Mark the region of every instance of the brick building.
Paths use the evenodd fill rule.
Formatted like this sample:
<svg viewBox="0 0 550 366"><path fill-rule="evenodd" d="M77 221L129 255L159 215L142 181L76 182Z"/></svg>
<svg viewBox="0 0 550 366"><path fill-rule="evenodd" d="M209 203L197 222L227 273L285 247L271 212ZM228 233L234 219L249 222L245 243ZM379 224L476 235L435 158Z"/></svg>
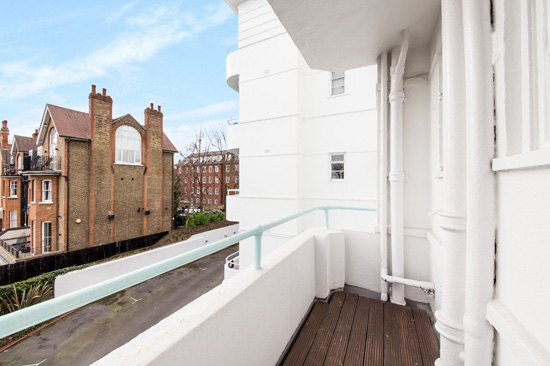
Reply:
<svg viewBox="0 0 550 366"><path fill-rule="evenodd" d="M176 174L180 175L181 179L181 197L180 204L184 207L199 207L204 210L225 209L225 205L226 195L238 194L239 184L239 164L237 156L226 151L220 152L209 152L201 155L197 154L192 154L181 160L176 165Z"/></svg>
<svg viewBox="0 0 550 366"><path fill-rule="evenodd" d="M23 200L28 196L28 224L30 228L30 252L37 255L47 252L75 250L170 230L172 226L173 154L177 151L163 131L163 116L160 105L156 110L152 104L145 111L143 126L129 114L116 118L112 116L113 101L104 88L102 93L97 93L94 85L89 96L89 113L82 112L47 104L35 139L36 147L21 157L22 169L15 158L13 176L3 176L2 182L25 177L27 188L19 191ZM14 139L13 145L19 146L18 140Z"/></svg>

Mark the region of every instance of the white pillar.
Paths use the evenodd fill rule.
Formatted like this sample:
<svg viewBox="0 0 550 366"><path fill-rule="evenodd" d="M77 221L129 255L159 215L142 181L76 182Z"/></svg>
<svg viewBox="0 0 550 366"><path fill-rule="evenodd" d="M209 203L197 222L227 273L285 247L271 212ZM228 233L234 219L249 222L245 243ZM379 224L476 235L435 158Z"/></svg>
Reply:
<svg viewBox="0 0 550 366"><path fill-rule="evenodd" d="M463 321L465 301L466 214L466 120L464 48L462 10L462 0L447 0L442 2L442 53L443 71L444 161L444 186L443 207L440 213L440 227L444 230L442 254L442 289L441 308L436 313L437 322L436 327L441 336L440 362L444 365L463 365L460 356L464 349L464 336Z"/></svg>
<svg viewBox="0 0 550 366"><path fill-rule="evenodd" d="M380 87L379 110L379 147L378 151L379 157L379 214L380 238L381 262L381 267L380 271L381 277L388 274L387 257L387 209L388 205L387 194L387 133L388 111L387 105L388 101L388 81L387 52L382 52L380 59ZM388 286L386 281L381 280L381 301L387 301Z"/></svg>
<svg viewBox="0 0 550 366"><path fill-rule="evenodd" d="M495 181L491 166L494 155L494 126L493 81L491 38L490 2L475 0L463 0L465 57L466 71L467 117L467 240L465 314L464 318L465 336L465 365L488 365L492 364L493 346L493 329L486 319L486 306L493 299L494 283L495 229L496 225L495 200Z"/></svg>
<svg viewBox="0 0 550 366"><path fill-rule="evenodd" d="M403 103L404 99L403 86L403 80L409 41L408 31L403 31L403 39L399 54L399 59L397 60L397 52L392 52L391 83L391 91L389 96L390 106L390 171L389 175L391 199L391 242L392 264L392 276L404 278L404 244L403 221L403 183L404 179L403 164ZM398 304L405 305L404 294L404 286L400 284L393 284L391 302Z"/></svg>

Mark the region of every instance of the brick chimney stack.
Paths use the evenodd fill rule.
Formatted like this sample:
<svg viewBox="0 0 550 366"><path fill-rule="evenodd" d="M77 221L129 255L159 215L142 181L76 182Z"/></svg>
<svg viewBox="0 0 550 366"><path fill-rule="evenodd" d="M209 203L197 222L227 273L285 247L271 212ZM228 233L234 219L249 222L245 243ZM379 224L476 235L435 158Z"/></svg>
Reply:
<svg viewBox="0 0 550 366"><path fill-rule="evenodd" d="M162 231L163 201L162 193L164 165L162 148L163 138L163 113L155 109L153 103L150 103L150 107L145 109L144 114L146 135L145 144L145 165L147 166L146 179L147 198L146 207L150 210L152 214L158 214L159 220L155 220L146 218L144 228L144 235L153 233L159 231L159 226Z"/></svg>
<svg viewBox="0 0 550 366"><path fill-rule="evenodd" d="M7 120L3 120L2 122L2 126L0 130L0 144L2 148L7 148L8 144L9 130L7 126L8 121Z"/></svg>

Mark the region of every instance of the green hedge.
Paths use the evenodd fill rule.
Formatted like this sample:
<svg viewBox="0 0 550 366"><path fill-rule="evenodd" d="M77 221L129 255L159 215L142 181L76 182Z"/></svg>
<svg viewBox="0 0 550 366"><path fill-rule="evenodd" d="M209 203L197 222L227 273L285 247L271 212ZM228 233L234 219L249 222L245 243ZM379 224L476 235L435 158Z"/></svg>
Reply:
<svg viewBox="0 0 550 366"><path fill-rule="evenodd" d="M44 283L54 285L55 278L60 275L64 274L68 272L84 268L90 265L85 263L85 265L75 266L64 268L50 272L22 281L11 284L0 286L0 298L7 298L13 294L13 285L16 289L20 294L24 291L28 291L33 286L39 285ZM7 313L0 305L0 315Z"/></svg>
<svg viewBox="0 0 550 366"><path fill-rule="evenodd" d="M213 223L225 220L225 213L223 212L212 213L206 212L199 212L192 215L189 220L189 227L201 226L209 223Z"/></svg>

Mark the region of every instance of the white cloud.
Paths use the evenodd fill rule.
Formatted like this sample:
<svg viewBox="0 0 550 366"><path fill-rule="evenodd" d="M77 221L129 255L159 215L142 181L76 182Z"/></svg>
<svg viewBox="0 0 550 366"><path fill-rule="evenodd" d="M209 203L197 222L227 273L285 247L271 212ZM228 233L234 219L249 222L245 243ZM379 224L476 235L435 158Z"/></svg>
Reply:
<svg viewBox="0 0 550 366"><path fill-rule="evenodd" d="M109 23L119 19L125 14L126 14L129 9L139 2L139 0L136 0L124 5L117 11L113 13L105 19L105 23Z"/></svg>
<svg viewBox="0 0 550 366"><path fill-rule="evenodd" d="M154 11L148 11L140 15L129 18L125 21L131 30L121 34L103 48L95 51L85 57L77 57L57 65L35 65L28 61L15 61L0 63L0 74L2 81L0 85L0 93L6 98L17 98L62 85L80 82L96 77L106 75L114 71L120 71L135 64L146 62L155 56L160 50L189 38L197 33L226 21L231 15L227 7L222 3L215 5L206 5L204 13L200 16L187 12L183 12L177 7L168 7L164 6L156 7ZM119 10L120 16L136 3L132 2Z"/></svg>
<svg viewBox="0 0 550 366"><path fill-rule="evenodd" d="M235 116L238 110L238 100L231 100L211 104L203 107L174 114L170 114L165 116L164 120L168 122L178 122L195 124L204 120L219 117L226 117L225 121Z"/></svg>
<svg viewBox="0 0 550 366"><path fill-rule="evenodd" d="M175 146L181 153L186 154L187 152L187 148L191 143L195 141L198 132L202 129L204 138L208 141L208 132L216 129L225 133L227 133L227 120L223 119L219 119L217 120L210 120L194 124L178 125L174 125L170 126L164 125L164 131ZM174 159L176 161L181 158L181 155L176 155Z"/></svg>

